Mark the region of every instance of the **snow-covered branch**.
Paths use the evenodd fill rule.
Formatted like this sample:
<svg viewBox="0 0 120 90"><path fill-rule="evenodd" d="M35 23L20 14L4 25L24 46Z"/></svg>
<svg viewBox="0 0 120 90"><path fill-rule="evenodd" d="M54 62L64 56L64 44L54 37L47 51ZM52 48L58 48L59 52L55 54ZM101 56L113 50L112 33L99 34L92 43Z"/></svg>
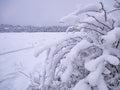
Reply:
<svg viewBox="0 0 120 90"><path fill-rule="evenodd" d="M44 65L45 66L44 71L41 75L41 79L39 89L44 90L96 90L116 90L112 87L117 87L117 89L120 85L120 81L119 83L118 80L120 73L119 66L120 68L120 28L115 26L116 22L116 19L112 18L109 14L115 11L112 11L108 12L105 8L103 3L101 1L100 3L101 7L92 6L90 7L86 7L84 10L78 9L74 12L62 18L62 22L66 22L68 21L74 23L72 26L67 29L68 33L70 30L78 32L73 33L68 37L58 42L53 44L47 45L39 50L38 51L36 55L37 56L43 52L43 51L47 51L46 58ZM112 86L114 81L118 81L118 84L115 84L116 86ZM81 20L80 19L84 13L85 19Z"/></svg>

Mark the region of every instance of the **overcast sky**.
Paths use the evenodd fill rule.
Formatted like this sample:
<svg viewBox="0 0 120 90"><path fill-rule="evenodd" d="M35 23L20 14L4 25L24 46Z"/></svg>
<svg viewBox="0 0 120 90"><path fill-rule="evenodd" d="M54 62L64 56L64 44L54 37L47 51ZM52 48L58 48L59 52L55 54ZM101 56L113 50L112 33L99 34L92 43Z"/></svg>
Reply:
<svg viewBox="0 0 120 90"><path fill-rule="evenodd" d="M14 24L19 25L17 24L24 25L33 25L37 26L40 25L38 26L45 25L54 25L58 24L59 19L64 16L75 10L76 6L76 5L80 4L84 4L83 5L87 3L97 3L95 2L100 0L0 0L0 23L7 24ZM108 0L110 2L112 0ZM106 1L108 1L106 0L104 0Z"/></svg>

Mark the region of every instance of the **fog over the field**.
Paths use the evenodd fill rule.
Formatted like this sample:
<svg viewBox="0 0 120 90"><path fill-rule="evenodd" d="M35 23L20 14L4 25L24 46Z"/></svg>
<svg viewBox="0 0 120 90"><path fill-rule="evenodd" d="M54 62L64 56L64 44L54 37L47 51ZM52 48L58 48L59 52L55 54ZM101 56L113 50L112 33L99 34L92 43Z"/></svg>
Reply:
<svg viewBox="0 0 120 90"><path fill-rule="evenodd" d="M0 23L7 24L12 24L29 25L54 25L58 24L59 19L64 16L75 10L75 9L78 4L80 4L84 5L90 3L95 3L101 0L0 0ZM105 1L110 3L114 1L115 0L102 0L100 1Z"/></svg>

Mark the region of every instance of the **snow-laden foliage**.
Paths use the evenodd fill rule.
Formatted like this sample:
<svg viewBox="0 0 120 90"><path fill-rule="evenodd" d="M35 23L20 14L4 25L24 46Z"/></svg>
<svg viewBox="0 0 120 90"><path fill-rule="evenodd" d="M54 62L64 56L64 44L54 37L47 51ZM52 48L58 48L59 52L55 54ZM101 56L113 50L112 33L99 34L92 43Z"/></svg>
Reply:
<svg viewBox="0 0 120 90"><path fill-rule="evenodd" d="M68 35L68 37L58 42L51 45L46 46L38 51L35 56L40 57L39 55L43 52L46 52L46 59L44 62L43 60L44 68L41 69L41 71L37 77L33 77L33 81L27 90L120 90L120 29L118 21L116 23L117 17L114 16L113 12L119 12L120 6L118 5L120 5L118 1L114 2L116 3L113 10L109 11L106 10L103 3L101 1L98 7L93 5L88 6L83 9L80 8L74 12L64 17L59 21L63 23L69 23L73 25L67 29ZM73 31L73 33L71 32L68 31Z"/></svg>

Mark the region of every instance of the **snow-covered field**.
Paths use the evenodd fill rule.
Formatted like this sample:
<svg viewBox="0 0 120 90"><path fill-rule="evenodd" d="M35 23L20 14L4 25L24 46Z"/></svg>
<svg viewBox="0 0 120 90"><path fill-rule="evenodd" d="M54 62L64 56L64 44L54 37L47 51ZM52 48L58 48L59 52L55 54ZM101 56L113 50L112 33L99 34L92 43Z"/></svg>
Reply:
<svg viewBox="0 0 120 90"><path fill-rule="evenodd" d="M27 86L28 85L30 80L23 74L30 75L35 69L36 68L40 67L42 59L44 59L44 55L37 58L34 55L37 50L38 49L44 47L44 45L46 45L57 41L60 40L66 36L66 33L0 33L0 90L25 90ZM22 73L15 73L19 71Z"/></svg>

